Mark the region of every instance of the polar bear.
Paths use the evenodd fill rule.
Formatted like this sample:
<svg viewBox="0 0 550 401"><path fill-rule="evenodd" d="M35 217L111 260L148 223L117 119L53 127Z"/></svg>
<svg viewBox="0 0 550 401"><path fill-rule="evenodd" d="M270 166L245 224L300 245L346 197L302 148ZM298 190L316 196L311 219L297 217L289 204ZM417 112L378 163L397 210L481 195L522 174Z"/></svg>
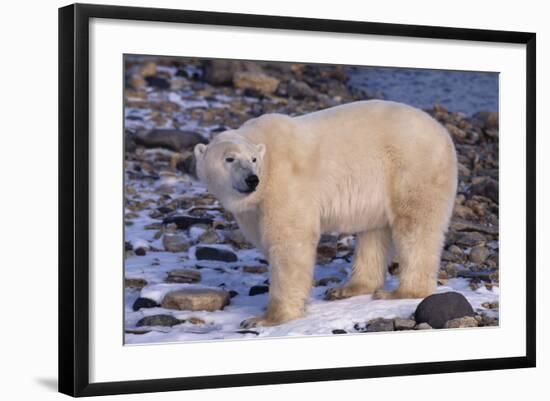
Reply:
<svg viewBox="0 0 550 401"><path fill-rule="evenodd" d="M269 301L265 314L241 322L243 327L277 325L302 316L311 290L317 245L322 233L334 231L358 235L350 280L341 287L328 290L325 298L332 300L372 293L374 299L423 298L435 290L441 252L453 207L457 184L457 162L455 148L447 130L424 111L396 102L372 100L355 102L295 117L278 114L267 114L248 121L239 128L221 133L208 144L197 144L194 150L197 176L235 217L246 238L267 257L270 267ZM385 274L392 251L397 251L400 268L400 284L395 291L384 291Z"/></svg>

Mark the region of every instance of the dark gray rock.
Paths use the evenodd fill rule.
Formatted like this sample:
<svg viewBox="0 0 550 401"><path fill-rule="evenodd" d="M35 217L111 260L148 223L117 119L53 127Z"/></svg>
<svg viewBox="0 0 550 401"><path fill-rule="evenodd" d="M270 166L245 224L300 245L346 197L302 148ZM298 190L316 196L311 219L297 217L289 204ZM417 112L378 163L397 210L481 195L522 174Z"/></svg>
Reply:
<svg viewBox="0 0 550 401"><path fill-rule="evenodd" d="M259 335L259 332L257 331L245 329L241 329L243 330L237 330L236 332L240 334L250 334Z"/></svg>
<svg viewBox="0 0 550 401"><path fill-rule="evenodd" d="M146 249L143 247L139 247L134 250L136 251L134 251L137 256L145 256L146 254Z"/></svg>
<svg viewBox="0 0 550 401"><path fill-rule="evenodd" d="M467 316L473 316L474 312L472 307L465 297L461 294L456 292L445 292L447 293L435 294L426 297L417 307L415 314L415 319L417 323L427 323L434 328L443 328L446 322L450 320Z"/></svg>
<svg viewBox="0 0 550 401"><path fill-rule="evenodd" d="M201 224L212 225L213 219L209 218L188 216L184 215L175 215L164 218L163 225L174 224L180 229L184 230L189 228L194 225Z"/></svg>
<svg viewBox="0 0 550 401"><path fill-rule="evenodd" d="M208 247L197 247L195 255L198 260L213 260L225 262L234 262L238 260L236 254L231 251L223 249Z"/></svg>
<svg viewBox="0 0 550 401"><path fill-rule="evenodd" d="M473 193L484 196L488 198L497 203L499 202L499 188L498 181L489 177L480 177L476 182L472 184L472 188L471 189Z"/></svg>
<svg viewBox="0 0 550 401"><path fill-rule="evenodd" d="M316 98L317 94L306 82L301 81L291 80L288 84L286 90L289 97L300 100L307 98Z"/></svg>
<svg viewBox="0 0 550 401"><path fill-rule="evenodd" d="M150 148L160 147L179 152L186 150L192 150L197 143L207 143L208 141L198 133L190 131L183 131L175 129L154 129L150 131L141 131L134 137L137 144Z"/></svg>
<svg viewBox="0 0 550 401"><path fill-rule="evenodd" d="M168 89L170 88L170 84L168 80L164 78L155 76L147 76L146 75L145 80L149 86L159 89Z"/></svg>
<svg viewBox="0 0 550 401"><path fill-rule="evenodd" d="M182 172L191 176L196 179L198 179L196 171L196 159L193 153L181 160L176 163L176 169Z"/></svg>
<svg viewBox="0 0 550 401"><path fill-rule="evenodd" d="M146 298L141 297L137 299L136 300L131 308L135 311L136 311L142 308L152 308L160 306L158 303L153 300Z"/></svg>
<svg viewBox="0 0 550 401"><path fill-rule="evenodd" d="M164 315L160 315L146 316L138 321L136 325L137 327L148 326L163 326L170 327L183 323L180 320L170 315Z"/></svg>
<svg viewBox="0 0 550 401"><path fill-rule="evenodd" d="M269 288L268 286L260 285L255 285L257 286L252 286L249 291L249 296L253 296L269 292Z"/></svg>
<svg viewBox="0 0 550 401"><path fill-rule="evenodd" d="M347 334L347 331L346 331L342 329L334 329L333 331L332 329L332 334Z"/></svg>
<svg viewBox="0 0 550 401"><path fill-rule="evenodd" d="M458 277L470 279L478 279L487 282L492 282L495 277L498 270L496 269L486 269L477 271L467 270L461 270L456 273L457 278Z"/></svg>

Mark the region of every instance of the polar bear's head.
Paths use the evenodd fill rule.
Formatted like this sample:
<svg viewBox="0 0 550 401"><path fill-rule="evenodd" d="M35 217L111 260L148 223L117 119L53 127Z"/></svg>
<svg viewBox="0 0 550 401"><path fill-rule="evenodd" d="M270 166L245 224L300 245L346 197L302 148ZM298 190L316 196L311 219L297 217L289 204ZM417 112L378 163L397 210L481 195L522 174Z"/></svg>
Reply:
<svg viewBox="0 0 550 401"><path fill-rule="evenodd" d="M197 144L194 150L196 161L196 171L198 179L205 184L210 192L218 198L227 209L235 211L244 206L261 185L262 177L262 169L266 147L262 144L254 144L241 137L226 135L220 135L208 145L202 144Z"/></svg>

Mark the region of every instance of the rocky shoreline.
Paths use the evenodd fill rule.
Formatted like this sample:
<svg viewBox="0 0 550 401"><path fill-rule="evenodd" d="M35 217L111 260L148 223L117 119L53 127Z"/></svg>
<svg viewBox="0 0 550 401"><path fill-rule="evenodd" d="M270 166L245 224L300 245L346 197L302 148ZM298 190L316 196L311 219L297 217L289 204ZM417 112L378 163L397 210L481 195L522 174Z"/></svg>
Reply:
<svg viewBox="0 0 550 401"><path fill-rule="evenodd" d="M129 57L126 61L125 118L125 242L125 315L126 341L130 343L232 338L269 335L332 334L427 328L425 323L415 322L413 313L420 301L376 301L377 305L384 305L382 317L374 310L361 315L363 297L335 302L350 311L347 320L333 319L324 325L316 325L306 319L303 326L287 326L288 331L271 329L239 330L240 319L258 313L266 302L269 281L266 261L244 239L231 215L200 185L190 178L193 166L188 157L195 144L208 141L219 132L238 127L248 119L270 112L298 115L348 102L373 98L371 94L349 87L345 68L338 66L164 58ZM498 113L480 111L470 118L436 105L427 112L448 128L456 145L459 164L459 184L453 217L442 257L439 279L440 291L453 290L464 294L474 308L474 316L448 322L447 328L498 325L499 249L498 214ZM349 273L354 241L353 236L332 233L323 236L320 243L310 310L314 311L331 303L322 300L322 292L346 279ZM388 286L396 282L399 272L397 259L390 267Z"/></svg>

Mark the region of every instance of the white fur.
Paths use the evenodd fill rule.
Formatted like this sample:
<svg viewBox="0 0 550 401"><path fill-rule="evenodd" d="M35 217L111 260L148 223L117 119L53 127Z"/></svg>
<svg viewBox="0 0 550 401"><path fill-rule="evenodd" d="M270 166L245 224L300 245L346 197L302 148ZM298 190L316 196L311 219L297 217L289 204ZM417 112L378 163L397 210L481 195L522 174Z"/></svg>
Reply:
<svg viewBox="0 0 550 401"><path fill-rule="evenodd" d="M447 131L426 113L407 105L384 101L361 101L293 118L276 114L268 114L249 121L237 130L227 131L219 135L208 145L196 145L197 175L229 211L233 212L245 236L268 257L271 269L270 298L266 314L243 322L244 326L277 324L301 316L310 290L318 240L322 232L335 231L358 234L358 238L352 276L347 284L326 294L330 300L361 294L374 293L375 298L423 297L434 291L442 244L454 203L457 181L457 166L455 149ZM247 195L236 191L240 179L223 160L225 151L230 151L260 178L257 190ZM396 291L389 293L382 290L389 254L392 248L397 252L401 267L401 283ZM249 163L252 157L258 160L253 166Z"/></svg>

